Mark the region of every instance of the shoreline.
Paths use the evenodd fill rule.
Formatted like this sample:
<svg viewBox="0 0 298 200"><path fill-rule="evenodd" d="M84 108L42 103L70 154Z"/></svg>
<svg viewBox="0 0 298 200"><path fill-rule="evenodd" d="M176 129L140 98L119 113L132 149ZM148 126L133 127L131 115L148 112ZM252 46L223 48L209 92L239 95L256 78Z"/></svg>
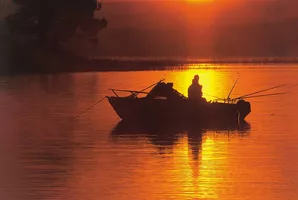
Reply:
<svg viewBox="0 0 298 200"><path fill-rule="evenodd" d="M0 69L0 76L10 76L26 74L49 74L70 73L91 72L140 71L190 69L220 69L222 65L247 66L253 67L253 65L263 66L288 65L298 65L298 57L229 57L205 58L175 57L96 57L90 57L88 58L76 55L67 50L57 49L45 49L23 45L14 45L10 55L7 60L6 65Z"/></svg>
<svg viewBox="0 0 298 200"><path fill-rule="evenodd" d="M253 65L271 66L273 67L276 65L293 65L297 64L298 68L298 61L287 61L283 60L277 61L260 61L256 60L244 61L235 61L219 60L210 62L202 61L179 61L181 62L167 60L163 61L155 61L151 60L145 61L128 60L124 61L118 60L104 59L89 61L78 60L69 63L67 59L58 64L40 63L37 65L40 67L28 67L29 64L25 64L27 67L15 67L10 68L5 71L1 70L0 76L9 76L31 74L49 74L70 73L93 72L110 72L137 71L149 71L189 69L219 69L225 65L239 65L254 67ZM18 63L19 66L24 66L24 63Z"/></svg>

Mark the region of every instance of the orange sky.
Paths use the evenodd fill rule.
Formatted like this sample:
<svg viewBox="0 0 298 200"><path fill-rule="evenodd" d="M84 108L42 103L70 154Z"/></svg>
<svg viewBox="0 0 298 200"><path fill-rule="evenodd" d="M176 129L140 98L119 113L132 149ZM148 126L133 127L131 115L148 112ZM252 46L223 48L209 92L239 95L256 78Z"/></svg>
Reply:
<svg viewBox="0 0 298 200"><path fill-rule="evenodd" d="M95 16L104 17L108 20L108 26L98 34L99 41L98 46L90 46L89 42L83 39L72 44L71 48L89 56L182 56L197 57L224 56L269 56L298 55L298 41L295 33L298 31L298 12L298 2L290 0L255 0L251 1L241 0L215 0L202 3L203 2L192 0L161 1L151 0L136 0L132 1L128 0L109 0L103 2L102 10ZM7 13L11 5L5 4L0 7L0 23L4 16L3 11Z"/></svg>

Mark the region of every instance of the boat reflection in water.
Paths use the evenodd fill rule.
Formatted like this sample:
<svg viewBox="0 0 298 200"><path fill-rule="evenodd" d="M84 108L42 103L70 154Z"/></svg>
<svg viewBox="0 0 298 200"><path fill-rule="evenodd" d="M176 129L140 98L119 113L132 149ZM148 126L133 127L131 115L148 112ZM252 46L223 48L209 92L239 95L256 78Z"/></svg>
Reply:
<svg viewBox="0 0 298 200"><path fill-rule="evenodd" d="M135 123L128 121L122 120L117 124L111 132L111 136L113 140L122 139L124 138L129 139L136 139L145 136L152 144L156 145L160 149L171 149L178 141L180 139L187 136L188 140L188 145L192 147L195 158L196 158L202 142L203 135L211 133L226 135L229 137L233 135L241 136L246 136L249 134L251 127L249 123L245 121L239 122L238 123L234 122L227 123L226 121L214 123L205 124L181 123L155 123L147 122L139 123L141 122Z"/></svg>
<svg viewBox="0 0 298 200"><path fill-rule="evenodd" d="M137 183L139 191L152 191L152 196L163 194L162 199L194 199L219 198L223 189L228 189L231 179L229 169L236 169L232 166L234 145L239 145L237 138L247 136L250 132L250 124L246 122L238 123L232 123L200 124L190 123L186 124L180 123L156 123L148 122L144 124L120 121L111 132L111 140L116 143L121 151L122 159L124 154L129 161L125 161L122 165L126 166L130 172L133 168L134 174L128 180L133 179L133 182Z"/></svg>

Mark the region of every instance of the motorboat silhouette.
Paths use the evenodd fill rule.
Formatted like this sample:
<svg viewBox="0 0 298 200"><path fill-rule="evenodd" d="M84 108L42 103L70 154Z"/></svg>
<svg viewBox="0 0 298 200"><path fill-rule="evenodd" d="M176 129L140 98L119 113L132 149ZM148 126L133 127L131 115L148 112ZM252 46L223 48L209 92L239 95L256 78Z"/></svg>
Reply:
<svg viewBox="0 0 298 200"><path fill-rule="evenodd" d="M166 83L161 80L160 81L140 91L130 90L123 90L111 89L116 96L107 96L109 102L119 117L124 120L137 121L163 121L174 122L189 121L197 123L201 123L221 121L232 121L236 122L243 121L247 115L251 112L251 103L240 98L238 99L225 99L222 101L218 99L214 101L192 101L188 98L173 88L173 83ZM123 91L132 93L130 95L121 97L115 91ZM145 98L137 96L142 93L146 94ZM144 92L148 88L153 87L149 92Z"/></svg>

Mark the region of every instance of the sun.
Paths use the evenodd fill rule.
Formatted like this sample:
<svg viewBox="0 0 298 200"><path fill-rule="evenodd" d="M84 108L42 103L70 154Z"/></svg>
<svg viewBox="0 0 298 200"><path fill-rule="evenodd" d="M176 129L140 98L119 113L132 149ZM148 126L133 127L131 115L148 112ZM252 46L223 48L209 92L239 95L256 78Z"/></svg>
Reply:
<svg viewBox="0 0 298 200"><path fill-rule="evenodd" d="M207 3L215 1L213 0L186 0L187 2L194 3Z"/></svg>

